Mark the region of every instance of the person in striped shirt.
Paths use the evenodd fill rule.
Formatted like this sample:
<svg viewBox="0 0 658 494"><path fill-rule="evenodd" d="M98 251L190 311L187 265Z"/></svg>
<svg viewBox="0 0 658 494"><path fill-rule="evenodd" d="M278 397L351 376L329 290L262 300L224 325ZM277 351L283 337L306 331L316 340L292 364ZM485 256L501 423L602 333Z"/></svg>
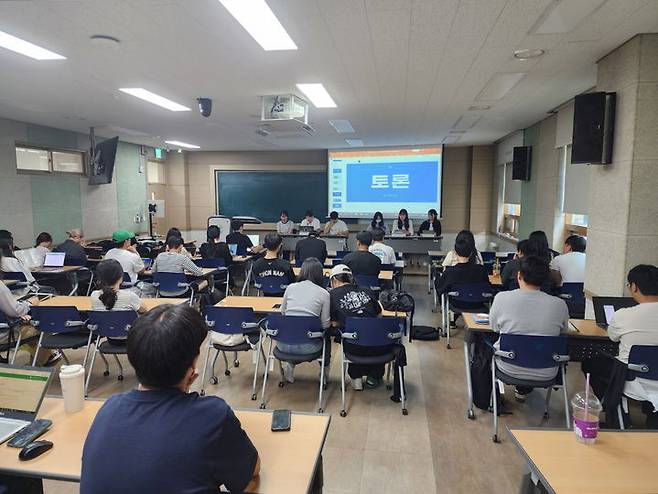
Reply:
<svg viewBox="0 0 658 494"><path fill-rule="evenodd" d="M174 236L170 236L167 240L166 246L167 250L159 254L155 260L152 269L153 273L159 272L170 273L181 273L188 272L196 276L203 276L203 270L194 263L190 257L182 254L183 245L183 241L181 237Z"/></svg>

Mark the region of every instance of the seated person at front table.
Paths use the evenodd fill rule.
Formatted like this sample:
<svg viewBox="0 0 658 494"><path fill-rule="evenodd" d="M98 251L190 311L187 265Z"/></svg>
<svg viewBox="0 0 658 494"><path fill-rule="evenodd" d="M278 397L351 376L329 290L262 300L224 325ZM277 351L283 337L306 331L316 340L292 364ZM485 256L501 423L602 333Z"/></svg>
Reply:
<svg viewBox="0 0 658 494"><path fill-rule="evenodd" d="M217 259L215 258L223 259L225 267L229 267L232 262L232 255L228 246L227 243L220 241L221 232L219 227L215 225L210 225L207 229L207 242L202 244L199 250L199 253L203 259Z"/></svg>
<svg viewBox="0 0 658 494"><path fill-rule="evenodd" d="M166 244L166 251L159 254L156 258L151 269L152 273L162 272L167 273L184 273L187 271L196 276L203 276L203 269L197 266L188 255L182 254L183 246L183 242L182 238L174 235L168 238Z"/></svg>
<svg viewBox="0 0 658 494"><path fill-rule="evenodd" d="M536 256L528 256L521 259L519 272L517 277L520 288L515 290L502 292L497 294L490 309L490 323L493 331L503 334L516 334L542 336L557 336L568 329L569 315L566 303L561 299L542 292L540 288L549 277L549 266L544 260ZM498 360L497 367L505 374L518 379L544 381L554 378L558 372L558 368L529 369ZM517 387L515 393L517 401L521 402L525 401L525 397L533 388Z"/></svg>
<svg viewBox="0 0 658 494"><path fill-rule="evenodd" d="M658 346L658 267L651 265L639 265L632 268L627 275L627 283L628 291L638 305L617 310L612 321L606 329L610 340L619 342L619 352L616 358L627 365L631 347L635 345ZM643 401L642 410L647 416L647 428L658 429L658 384L654 381L643 379L639 372L633 381L627 381L623 392L635 400ZM582 367L585 373L590 372L592 388L599 398L603 398L609 383L613 366L613 359L599 355L583 362Z"/></svg>
<svg viewBox="0 0 658 494"><path fill-rule="evenodd" d="M35 243L35 252L37 253L39 260L39 265L43 266L45 260L45 256L52 251L53 245L53 241L52 237L49 233L45 232L41 232L37 237Z"/></svg>
<svg viewBox="0 0 658 494"><path fill-rule="evenodd" d="M394 265L396 262L396 257L394 249L384 243L384 238L385 234L383 230L376 228L371 231L373 242L368 248L369 252L377 256L380 260L382 265Z"/></svg>
<svg viewBox="0 0 658 494"><path fill-rule="evenodd" d="M377 317L381 312L381 306L376 295L368 287L359 287L354 283L351 270L346 265L340 264L332 268L330 276L331 284L330 296L331 306L331 321L343 329L346 317ZM363 375L367 376L366 384L370 388L377 388L383 377L385 368L384 364L363 365L350 363L347 367L353 389L359 391L363 390ZM346 351L355 355L368 356L375 356L390 353L390 346L380 347L364 347L351 344L346 340L341 343Z"/></svg>
<svg viewBox="0 0 658 494"><path fill-rule="evenodd" d="M305 218L299 224L300 228L305 227L313 227L314 230L320 230L321 226L318 218L315 218L312 210L307 210L305 214Z"/></svg>
<svg viewBox="0 0 658 494"><path fill-rule="evenodd" d="M149 492L174 493L205 493L218 492L222 484L231 492L243 492L260 469L258 453L233 412L223 399L215 396L200 397L198 393L188 391L196 378L201 345L207 336L207 326L199 313L187 305L163 305L153 309L135 322L128 334L127 353L139 381L137 389L111 396L103 405L94 419L86 439L82 455L81 494L141 494Z"/></svg>
<svg viewBox="0 0 658 494"><path fill-rule="evenodd" d="M564 283L584 283L585 277L586 255L585 253L587 241L584 237L577 235L570 235L565 241L563 254L553 258L550 264L551 272L551 278L554 285L560 286Z"/></svg>
<svg viewBox="0 0 658 494"><path fill-rule="evenodd" d="M265 249L259 245L254 246L248 235L244 234L244 223L239 220L233 220L231 223L232 233L228 234L226 238L226 242L229 246L233 244L237 245L237 255L247 255L250 251L253 253L260 253Z"/></svg>
<svg viewBox="0 0 658 494"><path fill-rule="evenodd" d="M368 226L366 230L371 232L375 229L379 229L384 231L385 236L388 232L388 228L385 223L383 217L382 213L378 211L373 216L372 220Z"/></svg>
<svg viewBox="0 0 658 494"><path fill-rule="evenodd" d="M301 263L307 259L312 257L318 259L324 266L327 256L326 244L324 240L318 238L319 232L315 229L305 238L302 239L297 242L295 250L295 258L296 262Z"/></svg>
<svg viewBox="0 0 658 494"><path fill-rule="evenodd" d="M289 215L287 210L282 210L280 214L280 221L276 225L276 229L278 234L283 235L290 235L294 233L295 227L295 223L289 219Z"/></svg>
<svg viewBox="0 0 658 494"><path fill-rule="evenodd" d="M290 261L279 258L282 242L281 236L275 233L268 233L265 237L264 243L267 250L264 256L253 263L252 271L255 278L274 277L280 279L280 285L287 286L295 282L295 276ZM284 287L279 293L268 293L268 296L282 296L285 289Z"/></svg>
<svg viewBox="0 0 658 494"><path fill-rule="evenodd" d="M135 233L124 230L118 230L112 233L112 238L115 243L115 247L109 250L105 255L105 259L114 259L118 261L124 272L129 274L131 284L135 284L138 279L138 275L145 270L145 266L135 246L131 244L131 240L135 237Z"/></svg>
<svg viewBox="0 0 658 494"><path fill-rule="evenodd" d="M397 219L393 221L391 229L391 235L403 235L409 236L413 234L413 222L409 219L407 210L402 208L399 212Z"/></svg>
<svg viewBox="0 0 658 494"><path fill-rule="evenodd" d="M420 235L424 233L433 233L436 237L441 236L442 229L440 220L438 218L438 212L434 209L430 209L428 212L428 219L422 223L417 233Z"/></svg>
<svg viewBox="0 0 658 494"><path fill-rule="evenodd" d="M471 253L471 260L478 264L483 264L482 258L475 246L475 241L472 232L468 230L462 230L457 235L455 241L455 245L459 242L466 242L469 244ZM455 250L453 249L446 255L442 262L442 267L455 266L458 262L458 256Z"/></svg>
<svg viewBox="0 0 658 494"><path fill-rule="evenodd" d="M519 271L521 259L524 257L532 255L536 255L532 249L532 245L526 240L520 240L517 244L517 251L514 258L506 263L501 273L501 284L504 289L509 289L511 284L516 284L517 280L517 275Z"/></svg>
<svg viewBox="0 0 658 494"><path fill-rule="evenodd" d="M15 257L12 240L4 238L0 238L0 270L6 273L22 273L28 283L34 283L35 279L31 272L20 260Z"/></svg>
<svg viewBox="0 0 658 494"><path fill-rule="evenodd" d="M372 243L373 237L370 232L364 231L356 235L356 241L357 251L348 253L343 259L343 263L349 267L353 275L379 276L382 262L379 257L368 251Z"/></svg>
<svg viewBox="0 0 658 494"><path fill-rule="evenodd" d="M329 293L324 287L324 273L322 264L316 258L308 258L303 262L297 282L291 284L286 288L281 306L281 314L288 316L316 316L320 318L322 329L328 329L330 325L330 298ZM322 350L322 339L319 338L312 342L291 345L278 342L277 347L281 352L296 354L312 354ZM294 382L294 365L283 361L282 366L285 380L290 383ZM327 379L330 359L330 343L325 354L325 379Z"/></svg>
<svg viewBox="0 0 658 494"><path fill-rule="evenodd" d="M84 235L81 229L71 229L70 231L66 232L68 236L67 240L55 248L52 252L65 252L65 266L85 266L87 262L87 256L84 247Z"/></svg>
<svg viewBox="0 0 658 494"><path fill-rule="evenodd" d="M329 216L330 218L323 229L323 235L345 236L349 236L349 230L345 222L339 218L338 212L332 211Z"/></svg>

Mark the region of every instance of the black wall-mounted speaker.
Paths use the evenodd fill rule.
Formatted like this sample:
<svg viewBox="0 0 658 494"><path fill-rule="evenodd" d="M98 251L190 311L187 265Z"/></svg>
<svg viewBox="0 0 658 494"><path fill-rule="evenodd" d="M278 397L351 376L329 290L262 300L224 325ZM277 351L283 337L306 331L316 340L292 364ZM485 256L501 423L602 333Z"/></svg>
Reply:
<svg viewBox="0 0 658 494"><path fill-rule="evenodd" d="M576 164L609 164L612 160L616 101L616 93L597 92L580 95L575 97L571 163Z"/></svg>
<svg viewBox="0 0 658 494"><path fill-rule="evenodd" d="M519 180L526 181L530 180L531 154L532 150L532 146L521 146L513 148L513 169L512 176L513 180Z"/></svg>

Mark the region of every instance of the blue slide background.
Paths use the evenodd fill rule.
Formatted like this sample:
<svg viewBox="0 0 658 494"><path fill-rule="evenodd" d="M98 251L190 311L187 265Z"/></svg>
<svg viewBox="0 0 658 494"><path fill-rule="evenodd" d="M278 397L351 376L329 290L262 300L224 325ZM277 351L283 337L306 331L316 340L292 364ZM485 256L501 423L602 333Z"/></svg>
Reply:
<svg viewBox="0 0 658 494"><path fill-rule="evenodd" d="M404 202L409 203L420 202L424 203L437 201L437 191L438 165L436 161L430 162L406 162L375 164L348 163L346 167L347 175L347 202ZM409 174L409 189L392 188L392 174ZM387 175L389 188L372 188L372 175Z"/></svg>

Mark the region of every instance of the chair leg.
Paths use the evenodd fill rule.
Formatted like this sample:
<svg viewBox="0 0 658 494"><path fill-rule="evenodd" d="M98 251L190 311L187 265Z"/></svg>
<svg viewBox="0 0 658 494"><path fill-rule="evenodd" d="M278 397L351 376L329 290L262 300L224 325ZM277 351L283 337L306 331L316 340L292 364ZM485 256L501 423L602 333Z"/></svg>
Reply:
<svg viewBox="0 0 658 494"><path fill-rule="evenodd" d="M120 381L122 381L124 377L123 374L123 368L121 363L119 359L117 354L114 354L114 357L118 367L119 367L119 374L117 378Z"/></svg>
<svg viewBox="0 0 658 494"><path fill-rule="evenodd" d="M100 355L103 361L105 366L105 370L103 374L104 376L108 376L110 372L109 371L109 363L103 353L100 353Z"/></svg>
<svg viewBox="0 0 658 494"><path fill-rule="evenodd" d="M234 352L233 365L235 368L239 367L238 352Z"/></svg>
<svg viewBox="0 0 658 494"><path fill-rule="evenodd" d="M550 401L552 390L552 386L549 386L546 391L545 404L545 408L543 417L546 419L549 419L549 409Z"/></svg>
<svg viewBox="0 0 658 494"><path fill-rule="evenodd" d="M466 377L467 393L468 402L467 407L467 417L472 420L476 418L475 417L473 407L473 391L471 375L471 343L465 340L464 345L464 360Z"/></svg>
<svg viewBox="0 0 658 494"><path fill-rule="evenodd" d="M398 370L400 385L401 410L403 415L407 415L408 411L406 407L406 394L404 378L403 370L401 366L398 366Z"/></svg>
<svg viewBox="0 0 658 494"><path fill-rule="evenodd" d="M565 413L565 424L567 429L570 429L572 426L570 413L569 402L569 398L567 382L566 377L566 365L562 363L561 367L562 383L563 394Z"/></svg>
<svg viewBox="0 0 658 494"><path fill-rule="evenodd" d="M87 377L85 384L84 393L84 397L88 396L88 389L90 382L96 355L98 352L98 344L100 337L98 337L96 341L96 343L94 351L92 354L89 371Z"/></svg>
<svg viewBox="0 0 658 494"><path fill-rule="evenodd" d="M269 371L270 362L272 358L272 346L273 344L271 338L270 340L269 347L267 357L265 363L265 370L262 388L261 395L261 401L260 408L265 410L266 403L265 398L265 394L267 383Z"/></svg>
<svg viewBox="0 0 658 494"><path fill-rule="evenodd" d="M620 403L617 408L617 412L620 430L625 430L625 428L623 416L622 403Z"/></svg>
<svg viewBox="0 0 658 494"><path fill-rule="evenodd" d="M325 365L326 342L323 338L323 344L322 357L320 362L321 366L320 377L319 389L318 406L318 413L322 413L324 412L322 400L323 396L324 381Z"/></svg>
<svg viewBox="0 0 658 494"><path fill-rule="evenodd" d="M43 337L43 333L40 333L40 334L32 362L32 367L36 366L37 357L41 347Z"/></svg>
<svg viewBox="0 0 658 494"><path fill-rule="evenodd" d="M66 364L66 365L70 365L70 361L63 350L60 349L60 353L61 353L64 360Z"/></svg>
<svg viewBox="0 0 658 494"><path fill-rule="evenodd" d="M14 364L16 356L19 350L21 342L21 334L19 330L16 343L14 348L14 352L11 359L9 363L12 365ZM12 329L8 330L12 332Z"/></svg>
<svg viewBox="0 0 658 494"><path fill-rule="evenodd" d="M208 344L201 377L201 386L200 395L203 396L205 395L205 385L206 381L205 381L209 358L212 345L211 340Z"/></svg>
<svg viewBox="0 0 658 494"><path fill-rule="evenodd" d="M341 417L345 417L347 415L345 399L345 377L346 369L348 364L345 361L344 353L341 350L341 402L342 404L340 414Z"/></svg>
<svg viewBox="0 0 658 494"><path fill-rule="evenodd" d="M262 351L262 342L260 337L257 344L256 353L256 360L253 380L252 385L252 392L251 399L255 401L257 397L256 393L256 389L258 372L260 358Z"/></svg>
<svg viewBox="0 0 658 494"><path fill-rule="evenodd" d="M495 355L492 358L492 389L492 393L491 397L493 405L493 427L492 438L494 443L499 443L498 434L498 407L497 392L496 388L497 384L495 374Z"/></svg>
<svg viewBox="0 0 658 494"><path fill-rule="evenodd" d="M226 354L227 353L223 351L221 352L225 365L225 376L229 376L230 374L229 366L228 361Z"/></svg>
<svg viewBox="0 0 658 494"><path fill-rule="evenodd" d="M391 372L392 362L388 362L386 366L386 388L390 390L391 389L391 385L390 376Z"/></svg>
<svg viewBox="0 0 658 494"><path fill-rule="evenodd" d="M210 380L211 384L217 384L218 380L216 376L216 372L215 369L216 363L220 354L220 350L216 350L215 356L214 356L211 368L211 378Z"/></svg>
<svg viewBox="0 0 658 494"><path fill-rule="evenodd" d="M83 361L83 368L87 369L86 368L86 362L87 362L91 344L93 334L94 333L90 332L86 348L85 355Z"/></svg>

